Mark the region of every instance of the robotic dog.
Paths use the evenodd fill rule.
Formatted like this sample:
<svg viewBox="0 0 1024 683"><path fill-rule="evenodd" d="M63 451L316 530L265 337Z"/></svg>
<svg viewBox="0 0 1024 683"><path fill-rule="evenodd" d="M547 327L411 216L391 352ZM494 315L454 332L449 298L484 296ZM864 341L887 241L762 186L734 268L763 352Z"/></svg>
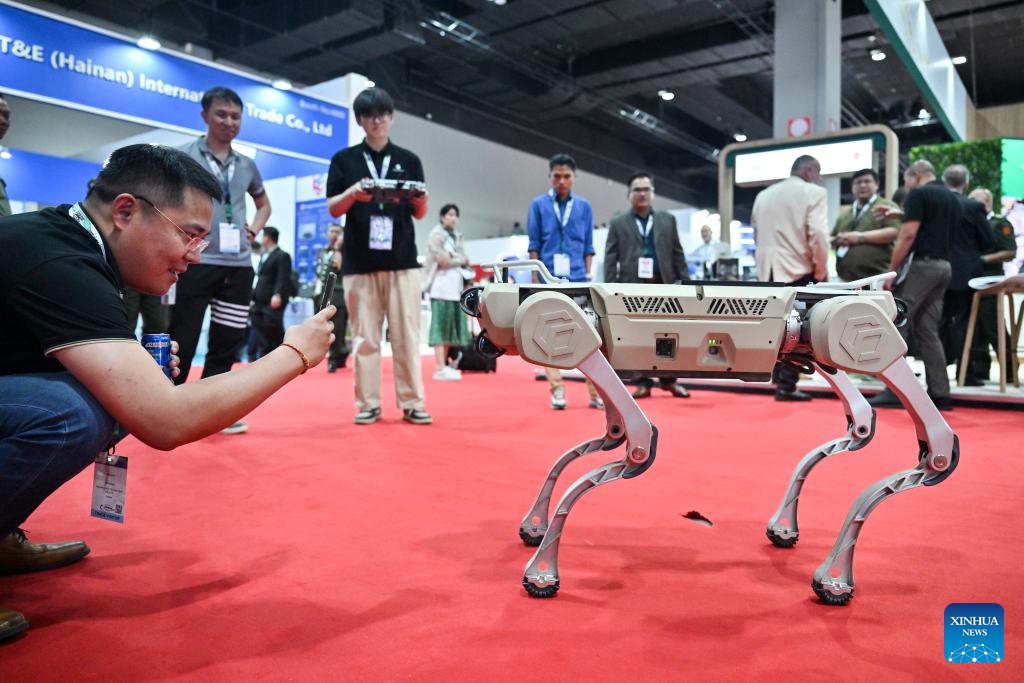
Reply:
<svg viewBox="0 0 1024 683"><path fill-rule="evenodd" d="M917 466L894 474L868 487L852 504L831 552L815 571L810 585L821 601L834 605L848 604L854 591L853 553L861 527L872 510L889 496L917 487L939 484L957 467L959 441L918 382L904 356L907 347L896 327L903 315L890 292L858 288L880 285L890 274L843 285L795 287L761 283L701 282L672 285L570 283L553 277L539 260L492 265L496 282L464 291L462 309L481 320L480 351L517 354L534 364L564 369L577 368L593 382L606 405L606 433L573 447L556 460L518 533L526 545L539 547L526 566L522 583L530 597L553 597L559 588L558 553L561 534L571 507L587 492L597 486L642 475L655 460L658 433L623 385L622 378L632 375L742 379L746 381L769 381L777 360L820 373L840 396L847 416L848 433L809 452L796 467L780 506L768 523L767 536L775 546L788 547L798 542L797 505L802 485L812 468L827 457L864 447L874 435L874 412L844 372L848 371L877 376L898 396L914 421L919 447ZM582 475L564 494L549 522L550 499L559 476L570 462L591 452L613 450L625 444L623 457ZM545 284L506 283L509 268L538 270Z"/></svg>

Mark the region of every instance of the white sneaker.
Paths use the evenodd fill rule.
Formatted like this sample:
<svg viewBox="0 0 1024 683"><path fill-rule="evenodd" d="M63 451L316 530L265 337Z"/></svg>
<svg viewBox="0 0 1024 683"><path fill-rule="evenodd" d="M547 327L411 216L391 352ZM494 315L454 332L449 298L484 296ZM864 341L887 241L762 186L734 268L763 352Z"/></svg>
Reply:
<svg viewBox="0 0 1024 683"><path fill-rule="evenodd" d="M565 410L567 407L567 401L565 397L565 392L564 388L557 388L552 393L550 404L551 409L556 410Z"/></svg>
<svg viewBox="0 0 1024 683"><path fill-rule="evenodd" d="M605 404L603 400L599 397L595 397L590 399L588 404L590 408L595 409L599 409L603 410L605 408Z"/></svg>
<svg viewBox="0 0 1024 683"><path fill-rule="evenodd" d="M434 381L457 381L461 380L461 373L453 368L447 366L437 371L436 371L433 376Z"/></svg>
<svg viewBox="0 0 1024 683"><path fill-rule="evenodd" d="M238 421L220 431L222 432L220 433L229 435L245 433L249 430L245 421Z"/></svg>

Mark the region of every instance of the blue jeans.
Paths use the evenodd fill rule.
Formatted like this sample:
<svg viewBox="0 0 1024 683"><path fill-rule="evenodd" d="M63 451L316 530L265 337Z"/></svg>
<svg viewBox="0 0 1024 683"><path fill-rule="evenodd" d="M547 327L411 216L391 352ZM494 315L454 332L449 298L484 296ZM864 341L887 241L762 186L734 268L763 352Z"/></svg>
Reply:
<svg viewBox="0 0 1024 683"><path fill-rule="evenodd" d="M54 491L88 466L110 443L115 427L114 420L85 388L67 372L0 376L0 538L4 538L21 525L36 508Z"/></svg>

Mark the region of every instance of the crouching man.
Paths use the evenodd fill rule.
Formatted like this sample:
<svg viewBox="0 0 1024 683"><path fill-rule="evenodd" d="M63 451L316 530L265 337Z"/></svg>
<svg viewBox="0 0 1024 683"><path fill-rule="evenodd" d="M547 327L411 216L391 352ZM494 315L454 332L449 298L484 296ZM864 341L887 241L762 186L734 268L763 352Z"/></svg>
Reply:
<svg viewBox="0 0 1024 683"><path fill-rule="evenodd" d="M83 202L0 218L0 540L0 575L51 569L75 562L90 552L81 541L39 545L29 542L19 527L50 494L85 468L114 441L115 425L152 447L166 451L217 432L247 414L285 384L322 360L333 338L333 305L287 331L283 346L239 371L175 386L136 339L128 323L121 295L126 287L150 294L163 294L191 264L199 263L211 221L213 201L221 198L220 183L194 159L168 147L140 144L114 151ZM21 613L0 608L0 639L9 638L29 627Z"/></svg>

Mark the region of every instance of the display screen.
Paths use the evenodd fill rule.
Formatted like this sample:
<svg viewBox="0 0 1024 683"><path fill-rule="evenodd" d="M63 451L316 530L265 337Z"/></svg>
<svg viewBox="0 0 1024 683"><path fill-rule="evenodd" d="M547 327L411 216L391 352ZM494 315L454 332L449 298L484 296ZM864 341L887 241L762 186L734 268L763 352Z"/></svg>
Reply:
<svg viewBox="0 0 1024 683"><path fill-rule="evenodd" d="M798 156L805 155L813 156L821 163L821 176L846 175L865 168L873 168L873 143L870 137L858 140L831 142L819 142L785 148L762 151L756 149L735 152L735 176L734 180L737 185L770 183L790 176L793 163Z"/></svg>

